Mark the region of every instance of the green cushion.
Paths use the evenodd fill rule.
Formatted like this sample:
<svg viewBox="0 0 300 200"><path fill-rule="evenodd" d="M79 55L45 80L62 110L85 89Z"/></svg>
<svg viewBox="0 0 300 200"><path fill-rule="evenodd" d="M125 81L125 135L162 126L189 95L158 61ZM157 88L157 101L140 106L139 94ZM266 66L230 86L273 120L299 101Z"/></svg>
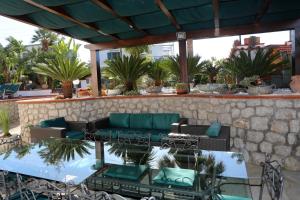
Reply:
<svg viewBox="0 0 300 200"><path fill-rule="evenodd" d="M137 114L131 114L130 117L130 128L145 129L152 129L152 114L148 113L141 113Z"/></svg>
<svg viewBox="0 0 300 200"><path fill-rule="evenodd" d="M162 138L167 136L169 132L170 131L164 130L151 130L151 134L150 138L152 142L160 142Z"/></svg>
<svg viewBox="0 0 300 200"><path fill-rule="evenodd" d="M148 166L144 165L138 165L136 166L113 166L109 168L105 173L104 171L104 176L108 177L124 179L128 180L137 181L141 178L141 177L149 168Z"/></svg>
<svg viewBox="0 0 300 200"><path fill-rule="evenodd" d="M221 128L221 124L218 122L213 122L207 130L206 133L209 137L215 137L219 136L219 135Z"/></svg>
<svg viewBox="0 0 300 200"><path fill-rule="evenodd" d="M250 198L243 197L237 196L223 195L218 195L219 199L222 200L253 200Z"/></svg>
<svg viewBox="0 0 300 200"><path fill-rule="evenodd" d="M129 129L115 128L109 128L105 129L100 129L96 132L95 133L96 136L107 137L105 138L110 137L113 139L117 139L118 137L118 133L123 132L121 133L126 132L124 131Z"/></svg>
<svg viewBox="0 0 300 200"><path fill-rule="evenodd" d="M153 127L154 129L158 129L171 130L171 124L174 123L178 122L180 117L179 114L173 113L161 113L157 114L153 114Z"/></svg>
<svg viewBox="0 0 300 200"><path fill-rule="evenodd" d="M68 125L65 120L64 117L60 117L58 118L46 120L40 122L40 126L43 128L54 127L59 127L68 129Z"/></svg>
<svg viewBox="0 0 300 200"><path fill-rule="evenodd" d="M84 139L84 132L82 131L72 131L74 130L66 132L66 137L72 139L81 139L79 140Z"/></svg>
<svg viewBox="0 0 300 200"><path fill-rule="evenodd" d="M155 184L168 185L180 187L193 187L195 179L196 174L194 170L177 168L169 168L165 167L160 170L157 176L154 177L153 181Z"/></svg>
<svg viewBox="0 0 300 200"><path fill-rule="evenodd" d="M109 119L110 126L113 127L129 128L129 114L127 113L111 113Z"/></svg>

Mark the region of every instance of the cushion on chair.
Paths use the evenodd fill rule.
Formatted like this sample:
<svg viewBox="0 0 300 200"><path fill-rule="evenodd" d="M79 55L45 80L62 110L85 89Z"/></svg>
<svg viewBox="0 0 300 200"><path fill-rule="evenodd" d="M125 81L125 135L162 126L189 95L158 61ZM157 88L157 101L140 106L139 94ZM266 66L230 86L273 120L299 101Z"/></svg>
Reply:
<svg viewBox="0 0 300 200"><path fill-rule="evenodd" d="M84 139L84 132L82 131L72 131L74 130L66 132L66 137L72 139L80 139L78 140Z"/></svg>
<svg viewBox="0 0 300 200"><path fill-rule="evenodd" d="M145 129L152 129L152 122L153 124L152 114L148 113L140 113L138 114L130 114L130 128Z"/></svg>
<svg viewBox="0 0 300 200"><path fill-rule="evenodd" d="M237 196L223 195L218 195L219 199L222 200L253 200L250 198L243 197Z"/></svg>
<svg viewBox="0 0 300 200"><path fill-rule="evenodd" d="M219 135L221 128L221 124L218 122L213 122L207 130L206 133L209 137L215 137L219 136Z"/></svg>
<svg viewBox="0 0 300 200"><path fill-rule="evenodd" d="M141 177L149 168L148 166L144 165L138 165L136 166L114 166L110 167L107 171L103 173L104 175L105 176L115 178L130 180L134 181L138 181Z"/></svg>
<svg viewBox="0 0 300 200"><path fill-rule="evenodd" d="M104 129L100 129L96 132L95 133L96 136L107 137L105 138L111 137L112 139L116 139L118 138L118 134L120 133L124 134L122 133L126 133L131 130L130 129L122 128L108 128Z"/></svg>
<svg viewBox="0 0 300 200"><path fill-rule="evenodd" d="M110 126L113 127L129 128L129 114L127 113L111 113L109 119Z"/></svg>
<svg viewBox="0 0 300 200"><path fill-rule="evenodd" d="M180 118L179 114L175 113L159 113L157 114L153 114L153 127L154 129L158 129L171 130L171 124L174 123L178 122Z"/></svg>
<svg viewBox="0 0 300 200"><path fill-rule="evenodd" d="M162 138L168 136L169 131L167 130L157 130L153 129L152 131L151 129L151 134L150 138L152 142L160 142Z"/></svg>
<svg viewBox="0 0 300 200"><path fill-rule="evenodd" d="M51 119L42 121L41 120L40 125L42 128L55 127L59 127L68 129L68 125L65 120L64 117L60 117L60 118Z"/></svg>
<svg viewBox="0 0 300 200"><path fill-rule="evenodd" d="M156 184L164 185L168 185L180 187L193 187L196 174L194 170L177 168L169 168L165 167L159 171L158 175L154 177L153 182Z"/></svg>

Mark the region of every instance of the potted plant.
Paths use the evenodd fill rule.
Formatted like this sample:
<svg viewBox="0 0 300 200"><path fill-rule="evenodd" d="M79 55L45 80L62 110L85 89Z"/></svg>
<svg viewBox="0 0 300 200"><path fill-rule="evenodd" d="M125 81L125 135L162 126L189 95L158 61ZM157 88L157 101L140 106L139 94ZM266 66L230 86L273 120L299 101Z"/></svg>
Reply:
<svg viewBox="0 0 300 200"><path fill-rule="evenodd" d="M90 96L91 94L91 90L88 88L79 88L77 91L78 97Z"/></svg>
<svg viewBox="0 0 300 200"><path fill-rule="evenodd" d="M267 85L263 82L259 76L256 75L251 77L246 77L240 82L240 86L241 85L247 88L247 91L249 95L269 94L272 93L273 85Z"/></svg>
<svg viewBox="0 0 300 200"><path fill-rule="evenodd" d="M177 83L176 86L176 93L179 94L187 94L189 89L188 84L186 83Z"/></svg>
<svg viewBox="0 0 300 200"><path fill-rule="evenodd" d="M162 89L163 82L168 78L169 74L166 69L161 66L162 62L159 60L156 61L151 63L150 64L150 68L148 74L149 77L153 80L154 84L147 88L146 91L149 93L160 93Z"/></svg>
<svg viewBox="0 0 300 200"><path fill-rule="evenodd" d="M11 136L11 135L9 131L10 129L10 125L9 114L7 110L1 109L0 112L0 122L3 134L3 137L7 137Z"/></svg>
<svg viewBox="0 0 300 200"><path fill-rule="evenodd" d="M39 74L48 76L52 78L61 82L63 91L64 98L72 98L73 80L80 79L89 75L90 71L86 64L80 61L78 57L78 50L80 45L76 44L70 39L68 43L67 43L62 40L52 47L52 49L54 56L52 59L45 59L45 63L40 64L32 69Z"/></svg>

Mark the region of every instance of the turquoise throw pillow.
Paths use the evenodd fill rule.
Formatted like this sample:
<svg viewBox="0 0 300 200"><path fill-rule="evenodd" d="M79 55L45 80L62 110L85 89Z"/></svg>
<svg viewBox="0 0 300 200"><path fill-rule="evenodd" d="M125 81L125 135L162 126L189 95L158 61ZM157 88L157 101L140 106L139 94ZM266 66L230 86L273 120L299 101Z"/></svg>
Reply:
<svg viewBox="0 0 300 200"><path fill-rule="evenodd" d="M219 136L221 128L221 124L218 122L213 122L207 130L206 133L209 137L215 137Z"/></svg>
<svg viewBox="0 0 300 200"><path fill-rule="evenodd" d="M64 117L60 117L58 118L46 120L40 122L40 126L43 128L55 127L59 127L68 129L68 125L65 120Z"/></svg>
<svg viewBox="0 0 300 200"><path fill-rule="evenodd" d="M127 113L111 113L109 119L110 126L112 127L129 128L129 114Z"/></svg>

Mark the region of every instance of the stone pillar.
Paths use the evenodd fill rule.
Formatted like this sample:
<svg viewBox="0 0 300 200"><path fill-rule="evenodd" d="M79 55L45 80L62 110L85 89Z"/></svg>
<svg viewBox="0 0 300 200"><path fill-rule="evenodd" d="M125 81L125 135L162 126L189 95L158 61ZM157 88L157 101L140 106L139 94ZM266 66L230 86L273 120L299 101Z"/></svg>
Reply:
<svg viewBox="0 0 300 200"><path fill-rule="evenodd" d="M180 79L181 82L188 83L188 77L187 60L187 55L186 44L186 40L180 40L178 41L179 45L179 61L181 70Z"/></svg>
<svg viewBox="0 0 300 200"><path fill-rule="evenodd" d="M93 50L90 51L91 57L91 84L93 96L97 96L101 95L101 77L100 64L99 51Z"/></svg>
<svg viewBox="0 0 300 200"><path fill-rule="evenodd" d="M192 57L193 55L193 39L188 39L187 42L187 48L188 56Z"/></svg>

